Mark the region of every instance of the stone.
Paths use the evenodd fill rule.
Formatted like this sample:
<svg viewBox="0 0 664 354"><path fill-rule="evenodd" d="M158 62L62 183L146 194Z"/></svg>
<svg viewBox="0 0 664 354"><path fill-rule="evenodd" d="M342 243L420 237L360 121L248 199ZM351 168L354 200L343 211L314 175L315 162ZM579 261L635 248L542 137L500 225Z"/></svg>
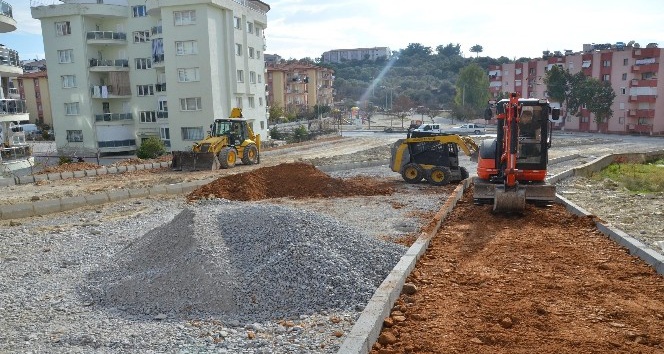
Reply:
<svg viewBox="0 0 664 354"><path fill-rule="evenodd" d="M397 339L395 335L390 331L384 331L379 337L377 341L382 345L389 345L393 344L397 342Z"/></svg>
<svg viewBox="0 0 664 354"><path fill-rule="evenodd" d="M411 295L415 294L418 290L417 286L415 284L409 283L405 283L402 289L402 292L407 295Z"/></svg>

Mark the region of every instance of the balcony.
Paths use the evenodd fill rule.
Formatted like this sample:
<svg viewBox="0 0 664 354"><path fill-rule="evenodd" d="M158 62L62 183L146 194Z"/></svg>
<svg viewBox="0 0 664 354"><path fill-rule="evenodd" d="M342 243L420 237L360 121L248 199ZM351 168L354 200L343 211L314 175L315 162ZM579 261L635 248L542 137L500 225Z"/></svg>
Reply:
<svg viewBox="0 0 664 354"><path fill-rule="evenodd" d="M133 120L133 114L131 113L104 113L102 114L95 114L95 121L98 122L109 122L118 121Z"/></svg>
<svg viewBox="0 0 664 354"><path fill-rule="evenodd" d="M157 83L155 86L156 93L157 92L166 92L166 83Z"/></svg>
<svg viewBox="0 0 664 354"><path fill-rule="evenodd" d="M644 103L655 103L657 98L657 95L630 95L629 98L629 102Z"/></svg>
<svg viewBox="0 0 664 354"><path fill-rule="evenodd" d="M163 28L160 24L160 26L153 26L151 29L151 38L155 39L156 38L162 38L163 36L162 34Z"/></svg>
<svg viewBox="0 0 664 354"><path fill-rule="evenodd" d="M102 72L115 71L129 71L129 64L127 59L105 60L93 59L89 59L90 67L90 71Z"/></svg>
<svg viewBox="0 0 664 354"><path fill-rule="evenodd" d="M641 80L634 79L632 80L631 81L630 86L635 87L657 87L657 79Z"/></svg>
<svg viewBox="0 0 664 354"><path fill-rule="evenodd" d="M104 31L91 31L86 34L87 43L93 45L127 45L127 37L126 33L122 32Z"/></svg>
<svg viewBox="0 0 664 354"><path fill-rule="evenodd" d="M18 99L0 99L0 122L7 122L16 121L29 120L29 115L27 109L26 101Z"/></svg>
<svg viewBox="0 0 664 354"><path fill-rule="evenodd" d="M131 92L129 87L116 88L110 85L106 86L92 86L90 89L90 93L92 98L110 99L115 98L126 98L131 97Z"/></svg>
<svg viewBox="0 0 664 354"><path fill-rule="evenodd" d="M159 119L167 119L168 117L168 111L156 111L156 117Z"/></svg>
<svg viewBox="0 0 664 354"><path fill-rule="evenodd" d="M630 109L628 113L629 117L648 118L654 118L655 116L655 110L653 109Z"/></svg>
<svg viewBox="0 0 664 354"><path fill-rule="evenodd" d="M88 0L62 1L42 0L30 0L30 9L33 18L40 19L58 16L66 17L67 16L86 16L100 18L115 18L122 19L127 17L128 5L116 4L120 2L108 3L104 4L98 0Z"/></svg>
<svg viewBox="0 0 664 354"><path fill-rule="evenodd" d="M3 33L12 32L16 30L16 22L13 18L12 5L4 1L0 1L0 32Z"/></svg>

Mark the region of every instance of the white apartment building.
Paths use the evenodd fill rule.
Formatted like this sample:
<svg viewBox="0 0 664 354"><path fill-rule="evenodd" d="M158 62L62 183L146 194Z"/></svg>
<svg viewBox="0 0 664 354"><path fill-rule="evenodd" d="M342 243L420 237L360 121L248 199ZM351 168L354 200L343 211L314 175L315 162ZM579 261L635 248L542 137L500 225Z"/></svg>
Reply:
<svg viewBox="0 0 664 354"><path fill-rule="evenodd" d="M32 1L32 17L41 20L57 148L99 152L103 154L133 152L147 137L158 136L173 150L187 150L196 141L204 138L214 118L228 117L233 107L242 107L244 117L249 118L255 132L267 137L267 121L264 52L266 46L264 33L269 5L259 0L81 0Z"/></svg>
<svg viewBox="0 0 664 354"><path fill-rule="evenodd" d="M359 60L374 60L381 58L389 59L392 56L389 47L374 47L372 48L338 49L327 51L322 54L322 63L339 63L344 61Z"/></svg>

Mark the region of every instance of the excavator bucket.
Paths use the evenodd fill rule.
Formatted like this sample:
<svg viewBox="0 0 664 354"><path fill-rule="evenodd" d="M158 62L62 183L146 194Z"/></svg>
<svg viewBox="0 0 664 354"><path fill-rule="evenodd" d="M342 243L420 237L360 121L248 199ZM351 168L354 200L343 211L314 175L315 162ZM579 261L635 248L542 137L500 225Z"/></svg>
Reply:
<svg viewBox="0 0 664 354"><path fill-rule="evenodd" d="M174 170L183 171L193 171L214 170L219 168L219 162L215 154L210 152L202 153L203 152L181 151L172 151L172 164L171 168Z"/></svg>
<svg viewBox="0 0 664 354"><path fill-rule="evenodd" d="M521 213L525 210L526 198L526 190L518 187L512 188L507 188L503 185L495 186L495 192L493 210L494 212L505 213Z"/></svg>

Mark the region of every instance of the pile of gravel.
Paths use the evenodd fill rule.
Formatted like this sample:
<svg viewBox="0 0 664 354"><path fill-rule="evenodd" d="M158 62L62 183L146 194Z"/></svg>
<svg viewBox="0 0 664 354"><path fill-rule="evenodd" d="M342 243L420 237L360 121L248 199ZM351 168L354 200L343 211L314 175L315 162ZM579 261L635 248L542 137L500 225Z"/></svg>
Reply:
<svg viewBox="0 0 664 354"><path fill-rule="evenodd" d="M94 303L136 315L150 315L169 314L191 316L217 316L225 320L258 321L282 318L292 318L325 310L347 310L365 304L405 251L403 246L375 239L330 217L308 211L277 205L216 200L199 202L182 211L171 222L150 231L118 253L102 270L89 274L87 292Z"/></svg>

